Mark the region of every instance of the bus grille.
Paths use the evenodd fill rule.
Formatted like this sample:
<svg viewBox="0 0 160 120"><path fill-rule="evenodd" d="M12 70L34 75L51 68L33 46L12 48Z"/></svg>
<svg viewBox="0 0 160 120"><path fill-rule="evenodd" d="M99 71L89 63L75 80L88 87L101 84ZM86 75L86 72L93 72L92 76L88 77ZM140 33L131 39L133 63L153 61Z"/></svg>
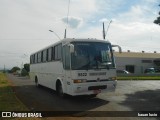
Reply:
<svg viewBox="0 0 160 120"><path fill-rule="evenodd" d="M92 86L88 87L88 90L97 90L102 89L106 89L108 87L105 85L101 86Z"/></svg>
<svg viewBox="0 0 160 120"><path fill-rule="evenodd" d="M101 79L99 80L88 80L85 82L100 82L107 81L111 81L108 79Z"/></svg>

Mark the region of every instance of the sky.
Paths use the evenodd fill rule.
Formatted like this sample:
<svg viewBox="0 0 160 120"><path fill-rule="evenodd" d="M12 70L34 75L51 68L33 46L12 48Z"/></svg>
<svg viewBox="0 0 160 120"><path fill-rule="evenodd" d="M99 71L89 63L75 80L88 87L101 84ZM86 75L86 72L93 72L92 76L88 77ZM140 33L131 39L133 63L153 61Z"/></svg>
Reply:
<svg viewBox="0 0 160 120"><path fill-rule="evenodd" d="M123 51L129 50L133 52L142 52L140 51L152 52L157 51L157 53L160 53L160 26L153 23L153 22L158 16L160 0L69 0L49 0L0 0L0 69L7 68L11 68L14 66L22 67L23 63L29 63L30 54L34 52L58 41L59 39L53 32L49 32L49 30L54 31L62 40L64 36L64 29L67 28L67 38L92 38L103 39L102 34L102 22L104 22L106 29L109 27L106 37L112 44L116 44L121 46ZM67 23L67 15L68 17L68 26ZM68 10L68 5L69 7L69 13Z"/></svg>

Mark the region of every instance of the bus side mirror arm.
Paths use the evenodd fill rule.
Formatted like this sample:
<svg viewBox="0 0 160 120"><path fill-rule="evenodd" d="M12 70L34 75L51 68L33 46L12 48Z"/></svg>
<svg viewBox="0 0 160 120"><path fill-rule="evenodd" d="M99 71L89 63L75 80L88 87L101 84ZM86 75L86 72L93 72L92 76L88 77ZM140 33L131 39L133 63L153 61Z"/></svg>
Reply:
<svg viewBox="0 0 160 120"><path fill-rule="evenodd" d="M70 49L70 53L74 53L75 49L74 50L74 45L73 44L69 44Z"/></svg>
<svg viewBox="0 0 160 120"><path fill-rule="evenodd" d="M119 53L122 53L122 50L120 46L118 45L112 45L112 47L118 47L119 51Z"/></svg>

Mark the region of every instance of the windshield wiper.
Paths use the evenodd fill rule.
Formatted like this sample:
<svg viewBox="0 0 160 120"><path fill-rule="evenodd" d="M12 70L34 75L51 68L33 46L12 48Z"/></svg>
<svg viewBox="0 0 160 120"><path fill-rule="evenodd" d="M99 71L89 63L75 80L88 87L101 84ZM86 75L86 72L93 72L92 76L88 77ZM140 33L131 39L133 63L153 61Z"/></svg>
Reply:
<svg viewBox="0 0 160 120"><path fill-rule="evenodd" d="M88 64L81 66L79 68L75 68L78 70L82 70L84 69L88 70L90 65L90 63L86 63Z"/></svg>
<svg viewBox="0 0 160 120"><path fill-rule="evenodd" d="M107 69L109 70L110 69L110 65L113 63L111 61L107 61L105 64Z"/></svg>
<svg viewBox="0 0 160 120"><path fill-rule="evenodd" d="M105 68L109 70L110 69L110 65L113 63L110 61L106 62L104 62L100 63L100 66L98 66L99 68L104 69Z"/></svg>

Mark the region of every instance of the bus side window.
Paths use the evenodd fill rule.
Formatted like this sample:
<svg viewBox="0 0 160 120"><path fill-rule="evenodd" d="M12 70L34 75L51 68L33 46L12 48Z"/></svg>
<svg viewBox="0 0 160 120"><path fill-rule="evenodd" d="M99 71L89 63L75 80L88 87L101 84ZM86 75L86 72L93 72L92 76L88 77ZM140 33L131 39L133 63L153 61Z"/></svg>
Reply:
<svg viewBox="0 0 160 120"><path fill-rule="evenodd" d="M41 59L40 57L41 61L39 62L43 62L43 51L41 51L40 53L41 55Z"/></svg>
<svg viewBox="0 0 160 120"><path fill-rule="evenodd" d="M34 53L34 63L37 63L37 58L38 58L36 53L35 55Z"/></svg>
<svg viewBox="0 0 160 120"><path fill-rule="evenodd" d="M34 54L32 59L33 61L34 64L35 62L35 54Z"/></svg>
<svg viewBox="0 0 160 120"><path fill-rule="evenodd" d="M41 52L39 52L38 55L38 61L36 62L40 63L41 61Z"/></svg>
<svg viewBox="0 0 160 120"><path fill-rule="evenodd" d="M52 47L48 49L48 61L51 61L52 59Z"/></svg>
<svg viewBox="0 0 160 120"><path fill-rule="evenodd" d="M62 56L62 45L60 44L56 46L55 47L55 60L61 60Z"/></svg>
<svg viewBox="0 0 160 120"><path fill-rule="evenodd" d="M55 47L52 47L52 51L51 56L52 54L51 59L51 60L55 60Z"/></svg>
<svg viewBox="0 0 160 120"><path fill-rule="evenodd" d="M63 48L63 63L64 67L63 65L64 69L69 70L70 68L70 51L69 46L65 45Z"/></svg>
<svg viewBox="0 0 160 120"><path fill-rule="evenodd" d="M48 61L48 53L49 49L47 49L46 52L46 61Z"/></svg>
<svg viewBox="0 0 160 120"><path fill-rule="evenodd" d="M31 55L30 58L30 64L33 64L33 55Z"/></svg>
<svg viewBox="0 0 160 120"><path fill-rule="evenodd" d="M46 62L46 57L47 59L46 55L47 57L47 50L43 50L42 55L42 62Z"/></svg>

